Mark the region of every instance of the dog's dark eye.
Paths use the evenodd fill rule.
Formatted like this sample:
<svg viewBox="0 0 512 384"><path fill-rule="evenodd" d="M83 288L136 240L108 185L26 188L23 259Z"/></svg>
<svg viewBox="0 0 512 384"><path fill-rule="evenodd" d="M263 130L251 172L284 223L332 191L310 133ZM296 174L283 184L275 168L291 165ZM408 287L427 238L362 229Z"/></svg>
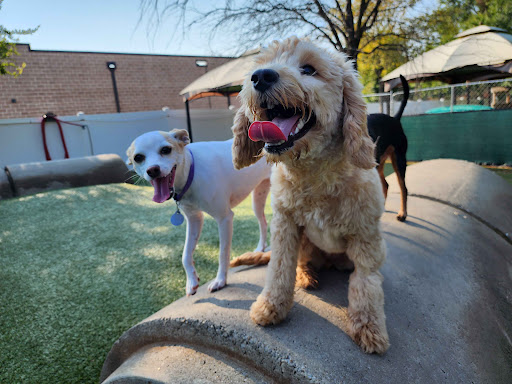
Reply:
<svg viewBox="0 0 512 384"><path fill-rule="evenodd" d="M301 70L302 74L309 76L313 76L317 73L314 67L310 65L305 65L301 67Z"/></svg>
<svg viewBox="0 0 512 384"><path fill-rule="evenodd" d="M137 154L134 156L134 160L136 163L140 163L144 161L145 157L145 156L141 154Z"/></svg>
<svg viewBox="0 0 512 384"><path fill-rule="evenodd" d="M163 155L167 155L171 153L172 149L172 148L167 146L162 148L161 147L160 154Z"/></svg>

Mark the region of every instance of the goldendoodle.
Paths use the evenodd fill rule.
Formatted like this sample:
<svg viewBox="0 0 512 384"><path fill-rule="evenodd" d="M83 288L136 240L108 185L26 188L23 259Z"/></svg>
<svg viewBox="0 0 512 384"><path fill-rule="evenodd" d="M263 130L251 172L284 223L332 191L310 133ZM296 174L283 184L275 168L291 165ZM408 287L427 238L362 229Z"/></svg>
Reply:
<svg viewBox="0 0 512 384"><path fill-rule="evenodd" d="M365 352L385 353L389 345L385 321L382 275L378 271L385 259L386 249L381 234L379 221L384 209L384 199L374 157L374 145L367 131L366 105L362 97L362 87L352 63L341 53L328 52L308 41L293 37L281 42L274 42L256 58L254 71L246 79L240 95L241 104L234 121L233 163L237 169L250 165L263 156L277 165L271 179L273 218L271 227L272 251L264 289L250 309L251 318L259 325L277 324L285 318L293 303L295 282L305 288L314 286L316 282L310 265L317 266L323 261L340 266L350 264L355 268L349 279L348 309L345 313L345 330Z"/></svg>

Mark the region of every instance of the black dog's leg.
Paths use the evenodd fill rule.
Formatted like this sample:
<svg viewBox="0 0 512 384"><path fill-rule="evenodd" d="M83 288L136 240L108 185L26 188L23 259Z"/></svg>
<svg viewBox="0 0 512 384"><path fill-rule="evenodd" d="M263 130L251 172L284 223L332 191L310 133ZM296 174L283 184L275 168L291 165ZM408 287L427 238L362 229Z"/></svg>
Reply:
<svg viewBox="0 0 512 384"><path fill-rule="evenodd" d="M377 168L381 181L384 197L386 200L387 198L388 186L389 186L385 178L384 171L384 169L385 157L384 160L380 159L382 161L378 164Z"/></svg>
<svg viewBox="0 0 512 384"><path fill-rule="evenodd" d="M401 193L401 208L397 216L397 220L401 221L405 221L407 216L407 198L408 192L405 184L406 162L406 158L405 153L398 153L395 151L391 157L393 167L397 176L398 181Z"/></svg>

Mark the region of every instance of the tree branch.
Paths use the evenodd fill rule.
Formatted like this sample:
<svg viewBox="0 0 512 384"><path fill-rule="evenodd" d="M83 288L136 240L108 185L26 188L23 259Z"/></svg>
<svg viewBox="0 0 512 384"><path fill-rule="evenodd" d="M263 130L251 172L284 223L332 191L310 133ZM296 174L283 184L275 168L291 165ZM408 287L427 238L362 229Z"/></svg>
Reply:
<svg viewBox="0 0 512 384"><path fill-rule="evenodd" d="M336 43L335 48L340 51L343 50L343 46L338 36L337 29L334 25L329 17L324 10L322 5L319 0L314 0L315 4L317 7L319 16L327 22L331 31L335 38Z"/></svg>

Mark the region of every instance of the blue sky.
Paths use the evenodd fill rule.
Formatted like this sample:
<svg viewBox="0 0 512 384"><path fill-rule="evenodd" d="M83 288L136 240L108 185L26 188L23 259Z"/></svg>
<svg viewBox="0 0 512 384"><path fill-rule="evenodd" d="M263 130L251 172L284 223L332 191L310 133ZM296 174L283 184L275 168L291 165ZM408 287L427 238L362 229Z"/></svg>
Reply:
<svg viewBox="0 0 512 384"><path fill-rule="evenodd" d="M146 20L139 24L140 12L139 5L141 0L4 0L0 12L0 24L10 30L40 27L33 35L21 36L18 42L30 44L32 49L48 50L164 54L185 55L202 55L235 56L242 53L240 43L228 33L210 43L208 30L197 28L183 35L181 27L176 29L177 17L168 16L155 35L154 29L148 28ZM438 0L422 0L420 8L432 6ZM212 4L211 0L198 0L194 2L203 8Z"/></svg>
<svg viewBox="0 0 512 384"><path fill-rule="evenodd" d="M9 29L22 29L40 26L38 31L31 35L19 37L19 42L30 44L32 49L107 52L195 55L209 55L213 54L227 56L235 53L231 48L236 42L223 40L215 42L213 46L209 46L207 31L195 31L183 36L180 29L175 34L173 27L177 22L169 17L154 37L148 35L146 21L137 26L140 17L139 0L4 0L0 14L0 24Z"/></svg>

